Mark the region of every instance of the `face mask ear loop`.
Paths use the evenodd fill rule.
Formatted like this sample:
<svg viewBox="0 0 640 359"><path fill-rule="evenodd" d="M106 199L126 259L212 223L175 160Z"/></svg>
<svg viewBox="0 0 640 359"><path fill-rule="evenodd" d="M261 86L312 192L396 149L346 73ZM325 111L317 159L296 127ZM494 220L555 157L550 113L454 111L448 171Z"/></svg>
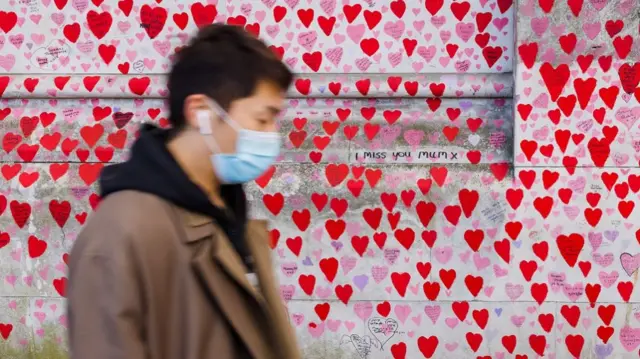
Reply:
<svg viewBox="0 0 640 359"><path fill-rule="evenodd" d="M211 152L215 154L220 153L221 151L217 143L213 137L214 136L206 136L205 139L205 141Z"/></svg>
<svg viewBox="0 0 640 359"><path fill-rule="evenodd" d="M229 117L227 112L219 106L219 104L213 100L207 97L206 101L208 105L212 110L216 112L217 115L229 125L237 132L240 132L243 128L236 122Z"/></svg>
<svg viewBox="0 0 640 359"><path fill-rule="evenodd" d="M201 135L203 135L206 144L209 148L212 153L220 153L220 149L212 134L211 126L210 122L211 116L211 110L198 110L196 115L199 123L199 131Z"/></svg>

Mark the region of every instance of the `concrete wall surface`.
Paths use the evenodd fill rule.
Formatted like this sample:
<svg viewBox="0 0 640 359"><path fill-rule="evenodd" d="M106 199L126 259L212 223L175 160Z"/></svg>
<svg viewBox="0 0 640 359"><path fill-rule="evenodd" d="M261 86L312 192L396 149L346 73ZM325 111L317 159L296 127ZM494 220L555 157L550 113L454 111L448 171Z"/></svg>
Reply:
<svg viewBox="0 0 640 359"><path fill-rule="evenodd" d="M165 76L173 53L201 26L218 20L243 26L268 41L298 75L279 125L286 142L283 154L272 170L247 187L254 217L271 220L274 254L282 292L307 359L630 358L640 357L640 291L637 287L640 255L640 2L633 0L1 0L0 9L0 352L53 343L64 347L66 254L96 203L95 180L105 163L123 161L140 122L167 123Z"/></svg>

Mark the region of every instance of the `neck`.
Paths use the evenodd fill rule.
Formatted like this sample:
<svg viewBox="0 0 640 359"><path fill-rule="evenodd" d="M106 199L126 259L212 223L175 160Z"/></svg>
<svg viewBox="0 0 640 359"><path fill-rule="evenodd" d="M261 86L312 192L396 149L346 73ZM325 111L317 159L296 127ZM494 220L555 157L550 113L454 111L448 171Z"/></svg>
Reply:
<svg viewBox="0 0 640 359"><path fill-rule="evenodd" d="M194 143L200 143L195 140L194 136L187 133L181 133L167 143L167 148L179 165L191 180L205 192L213 204L219 207L224 207L224 203L220 194L220 187L216 177L211 163L208 159L208 155L202 153L208 153L208 149L204 148L195 148Z"/></svg>

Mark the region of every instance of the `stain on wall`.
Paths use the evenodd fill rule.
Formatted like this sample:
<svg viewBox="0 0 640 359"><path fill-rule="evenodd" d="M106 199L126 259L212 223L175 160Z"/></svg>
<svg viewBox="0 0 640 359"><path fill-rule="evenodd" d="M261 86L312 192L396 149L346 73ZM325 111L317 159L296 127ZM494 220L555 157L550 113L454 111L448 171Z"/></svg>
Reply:
<svg viewBox="0 0 640 359"><path fill-rule="evenodd" d="M172 55L198 27L218 20L243 26L268 41L298 75L279 125L287 143L277 165L247 188L254 216L272 221L272 245L283 296L307 358L615 358L636 358L640 344L640 308L636 283L640 259L638 213L640 182L639 65L638 60L639 6L636 0L455 0L335 0L157 1L107 0L11 0L0 5L0 154L0 344L20 348L47 339L63 344L66 321L64 314L65 256L85 220L98 203L94 182L105 163L122 161L140 123L149 121L166 126L165 75Z"/></svg>

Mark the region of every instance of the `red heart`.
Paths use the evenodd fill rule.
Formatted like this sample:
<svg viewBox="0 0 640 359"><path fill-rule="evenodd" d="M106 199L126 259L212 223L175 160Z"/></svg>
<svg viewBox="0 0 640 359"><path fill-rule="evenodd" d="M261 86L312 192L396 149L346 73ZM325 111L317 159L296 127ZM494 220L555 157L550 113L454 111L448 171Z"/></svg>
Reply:
<svg viewBox="0 0 640 359"><path fill-rule="evenodd" d="M147 89L150 84L151 80L149 77L145 77L137 78L135 77L130 79L128 85L131 92L139 96L142 96Z"/></svg>
<svg viewBox="0 0 640 359"><path fill-rule="evenodd" d="M373 30L379 23L382 18L382 15L380 11L377 11L365 10L363 14L365 19L365 21L369 29L369 30Z"/></svg>
<svg viewBox="0 0 640 359"><path fill-rule="evenodd" d="M101 44L98 48L98 52L100 56L107 65L111 63L116 54L116 47L112 45L107 45ZM94 88L91 85L91 89L90 91Z"/></svg>
<svg viewBox="0 0 640 359"><path fill-rule="evenodd" d="M467 243L471 249L475 252L478 252L481 246L484 239L484 231L480 229L476 229L478 230L466 230L464 234L464 238Z"/></svg>
<svg viewBox="0 0 640 359"><path fill-rule="evenodd" d="M451 287L456 278L457 275L455 270L453 269L447 270L443 268L439 272L439 277L443 284L447 289L451 289Z"/></svg>
<svg viewBox="0 0 640 359"><path fill-rule="evenodd" d="M406 4L404 0L394 0L396 1L391 1L390 6L390 8L394 14L395 15L399 18L402 18L406 10Z"/></svg>
<svg viewBox="0 0 640 359"><path fill-rule="evenodd" d="M31 212L31 207L29 203L21 203L16 200L12 200L9 205L11 213L17 226L23 229L28 220L30 216Z"/></svg>
<svg viewBox="0 0 640 359"><path fill-rule="evenodd" d="M55 163L50 165L49 170L51 176L54 181L56 181L63 176L68 171L69 165L68 163Z"/></svg>
<svg viewBox="0 0 640 359"><path fill-rule="evenodd" d="M311 81L308 79L304 79L300 78L295 81L295 86L298 92L304 95L308 95L310 92Z"/></svg>
<svg viewBox="0 0 640 359"><path fill-rule="evenodd" d="M63 33L68 40L72 43L76 43L80 35L81 28L79 23L74 23L73 24L65 25L63 29Z"/></svg>
<svg viewBox="0 0 640 359"><path fill-rule="evenodd" d="M13 329L13 325L11 324L0 323L0 336L1 336L6 340L8 339Z"/></svg>
<svg viewBox="0 0 640 359"><path fill-rule="evenodd" d="M624 29L624 21L622 20L608 20L605 24L605 29L611 38L612 38Z"/></svg>
<svg viewBox="0 0 640 359"><path fill-rule="evenodd" d="M313 20L314 16L314 10L312 9L299 9L297 12L298 17L303 25L308 28Z"/></svg>
<svg viewBox="0 0 640 359"><path fill-rule="evenodd" d="M622 64L618 70L618 74L620 79L623 90L628 94L633 94L636 89L640 83L640 62L636 62L633 66L631 64L627 63Z"/></svg>
<svg viewBox="0 0 640 359"><path fill-rule="evenodd" d="M577 97L574 95L570 95L566 96L563 96L558 98L557 102L558 106L562 112L566 117L570 117L572 114L575 107L575 105L577 101Z"/></svg>
<svg viewBox="0 0 640 359"><path fill-rule="evenodd" d="M535 63L537 57L538 49L538 44L535 42L526 44L528 43L523 44L518 47L518 52L523 62L528 69L531 69Z"/></svg>
<svg viewBox="0 0 640 359"><path fill-rule="evenodd" d="M310 296L313 294L313 291L316 285L316 278L317 277L312 274L307 275L302 273L298 279L298 283L303 292Z"/></svg>
<svg viewBox="0 0 640 359"><path fill-rule="evenodd" d="M265 188L268 184L273 176L276 170L276 166L271 166L268 170L264 172L261 176L256 179L255 180L256 184L262 188Z"/></svg>
<svg viewBox="0 0 640 359"><path fill-rule="evenodd" d="M277 216L280 212L284 206L284 197L280 192L275 194L265 194L263 197L263 202L265 206L272 214Z"/></svg>
<svg viewBox="0 0 640 359"><path fill-rule="evenodd" d="M294 210L292 214L292 219L294 223L298 228L299 230L304 231L309 227L311 219L310 211L308 209L304 209L300 211Z"/></svg>
<svg viewBox="0 0 640 359"><path fill-rule="evenodd" d="M183 13L174 13L172 16L174 22L181 30L185 29L188 23L189 17L187 13L181 12Z"/></svg>
<svg viewBox="0 0 640 359"><path fill-rule="evenodd" d="M510 263L510 244L509 240L505 239L502 240L494 242L494 248L496 252L507 264Z"/></svg>
<svg viewBox="0 0 640 359"><path fill-rule="evenodd" d="M584 344L584 339L582 335L578 334L576 335L568 335L565 339L565 343L569 352L576 358L580 358L581 356L581 352L583 348Z"/></svg>
<svg viewBox="0 0 640 359"><path fill-rule="evenodd" d="M428 226L436 211L436 205L432 202L419 201L416 207L416 212L421 223L424 227L428 227Z"/></svg>
<svg viewBox="0 0 640 359"><path fill-rule="evenodd" d="M584 245L584 239L582 235L575 233L568 235L561 235L557 238L556 242L561 255L565 260L570 267L575 266L578 257Z"/></svg>
<svg viewBox="0 0 640 359"><path fill-rule="evenodd" d="M486 327L489 317L489 313L487 309L482 309L480 310L473 310L472 315L472 316L476 323L480 328L484 330Z"/></svg>
<svg viewBox="0 0 640 359"><path fill-rule="evenodd" d="M62 228L63 228L67 221L70 215L71 211L71 205L69 201L62 201L60 202L56 200L52 200L49 204L49 210L56 223Z"/></svg>
<svg viewBox="0 0 640 359"><path fill-rule="evenodd" d="M254 35L255 37L259 37L260 35L260 26L258 23L254 23L252 24L248 24L245 26L245 30L249 33Z"/></svg>
<svg viewBox="0 0 640 359"><path fill-rule="evenodd" d="M361 11L363 7L359 4L354 4L356 5L344 5L343 7L343 11L348 22L348 23L352 23L357 17Z"/></svg>
<svg viewBox="0 0 640 359"><path fill-rule="evenodd" d="M512 355L517 343L517 339L515 335L506 335L508 336L503 336L501 341L505 349Z"/></svg>
<svg viewBox="0 0 640 359"><path fill-rule="evenodd" d="M0 248L2 248L9 244L11 240L9 233L4 232L0 232Z"/></svg>
<svg viewBox="0 0 640 359"><path fill-rule="evenodd" d="M23 82L23 84L25 88L29 93L33 93L35 90L35 89L39 83L39 79L35 78L26 78Z"/></svg>
<svg viewBox="0 0 640 359"><path fill-rule="evenodd" d="M465 320L468 313L470 307L468 302L464 301L466 302L453 302L452 305L452 309L457 318L461 321Z"/></svg>
<svg viewBox="0 0 640 359"><path fill-rule="evenodd" d="M303 54L302 58L305 64L315 72L316 72L320 69L322 62L322 53L318 51L315 51L317 52Z"/></svg>
<svg viewBox="0 0 640 359"><path fill-rule="evenodd" d="M287 238L286 243L287 247L291 250L291 252L297 256L299 257L302 246L302 238L298 236L299 237L291 238Z"/></svg>
<svg viewBox="0 0 640 359"><path fill-rule="evenodd" d="M323 303L321 304L317 304L314 308L315 311L321 321L325 321L327 318L331 308L329 303Z"/></svg>
<svg viewBox="0 0 640 359"><path fill-rule="evenodd" d="M352 246L356 252L356 253L360 255L360 257L363 257L368 247L369 242L369 238L366 236L358 237L360 236L354 236L351 238L351 242Z"/></svg>
<svg viewBox="0 0 640 359"><path fill-rule="evenodd" d="M472 296L477 297L479 293L483 286L484 279L480 276L467 275L464 281L467 288L472 295Z"/></svg>
<svg viewBox="0 0 640 359"><path fill-rule="evenodd" d="M458 21L462 21L470 9L471 6L469 2L464 1L462 2L453 2L450 6L451 11L458 20Z"/></svg>
<svg viewBox="0 0 640 359"><path fill-rule="evenodd" d="M336 240L338 240L340 237L344 232L346 228L346 222L340 219L338 220L334 220L330 219L325 222L325 227L331 239Z"/></svg>
<svg viewBox="0 0 640 359"><path fill-rule="evenodd" d="M274 19L276 23L278 23L286 16L287 10L284 6L275 6L273 10Z"/></svg>
<svg viewBox="0 0 640 359"><path fill-rule="evenodd" d="M499 9L502 14L506 13L511 7L513 3L513 0L499 0L497 1L498 7Z"/></svg>
<svg viewBox="0 0 640 359"><path fill-rule="evenodd" d="M598 167L604 167L610 153L610 143L607 139L603 139L591 138L588 143L587 147L589 151L590 156L594 164Z"/></svg>
<svg viewBox="0 0 640 359"><path fill-rule="evenodd" d="M332 283L336 276L339 264L336 258L331 257L329 258L325 258L319 261L319 265L328 282Z"/></svg>
<svg viewBox="0 0 640 359"><path fill-rule="evenodd" d="M476 352L479 348L483 340L483 338L481 334L468 332L465 336L467 341L473 352Z"/></svg>
<svg viewBox="0 0 640 359"><path fill-rule="evenodd" d="M330 36L337 20L337 18L333 16L327 18L323 16L319 16L321 17L318 17L318 24L323 32L326 36Z"/></svg>
<svg viewBox="0 0 640 359"><path fill-rule="evenodd" d="M393 357L393 359L406 359L407 345L403 342L398 342L400 343L393 344L390 349Z"/></svg>
<svg viewBox="0 0 640 359"><path fill-rule="evenodd" d="M578 78L574 80L574 86L580 106L583 110L587 107L590 101L591 96L596 88L597 82L595 78L589 78L585 80Z"/></svg>
<svg viewBox="0 0 640 359"><path fill-rule="evenodd" d="M111 27L113 19L110 13L105 11L106 12L99 13L91 9L87 14L87 20L88 26L91 31L98 39L102 39L109 31Z"/></svg>
<svg viewBox="0 0 640 359"><path fill-rule="evenodd" d="M631 50L633 43L633 37L630 35L628 35L623 37L619 36L616 37L613 42L614 47L619 58L623 60L626 59Z"/></svg>
<svg viewBox="0 0 640 359"><path fill-rule="evenodd" d="M66 297L67 278L63 277L64 278L58 278L53 280L53 285L56 290L60 296L65 297Z"/></svg>
<svg viewBox="0 0 640 359"><path fill-rule="evenodd" d="M200 28L213 23L213 22L217 15L217 9L215 5L211 4L206 5L206 6L201 3L196 3L191 6L191 13L194 21L197 27Z"/></svg>
<svg viewBox="0 0 640 359"><path fill-rule="evenodd" d="M373 38L369 38L361 40L360 45L361 49L365 54L369 56L373 56L379 49L379 43L377 39ZM364 92L363 95L365 95Z"/></svg>
<svg viewBox="0 0 640 359"><path fill-rule="evenodd" d="M599 327L598 327L596 332L598 337L606 344L614 333L614 328L610 327L607 327L601 326ZM567 345L569 345L568 342Z"/></svg>
<svg viewBox="0 0 640 359"><path fill-rule="evenodd" d="M544 352L546 345L546 337L542 335L538 335L532 334L529 338L529 342L530 346L534 352L541 356L544 356Z"/></svg>
<svg viewBox="0 0 640 359"><path fill-rule="evenodd" d="M570 75L570 71L568 65L562 64L555 68L549 63L545 62L540 68L540 73L547 88L551 97L551 101L556 101L562 92L565 86L569 79Z"/></svg>
<svg viewBox="0 0 640 359"><path fill-rule="evenodd" d="M16 13L11 11L7 12L3 11L0 11L0 29L2 29L5 33L9 33L14 27L17 23L18 18Z"/></svg>
<svg viewBox="0 0 640 359"><path fill-rule="evenodd" d="M43 241L32 235L28 239L28 253L31 258L37 258L43 255L47 248L48 247L47 242Z"/></svg>
<svg viewBox="0 0 640 359"><path fill-rule="evenodd" d="M418 345L418 348L424 357L428 359L433 357L433 355L438 347L439 341L436 336L432 336L428 337L420 336L417 341ZM431 3L427 0L427 4Z"/></svg>
<svg viewBox="0 0 640 359"><path fill-rule="evenodd" d="M482 52L483 56L489 67L490 68L492 68L495 63L500 59L503 53L503 50L501 46L496 46L494 47L488 46L484 48L483 48Z"/></svg>
<svg viewBox="0 0 640 359"><path fill-rule="evenodd" d="M391 274L391 281L394 287L398 293L401 297L405 297L407 288L411 278L410 274L405 272L401 273L397 273L395 272Z"/></svg>
<svg viewBox="0 0 640 359"><path fill-rule="evenodd" d="M404 228L406 229L399 229L394 231L394 235L397 240L405 249L409 250L409 249L415 240L415 233L413 229L409 228Z"/></svg>
<svg viewBox="0 0 640 359"><path fill-rule="evenodd" d="M141 25L145 30L150 38L153 39L157 37L164 27L168 16L167 10L162 7L155 7L153 8L146 4L141 7L140 18Z"/></svg>
<svg viewBox="0 0 640 359"><path fill-rule="evenodd" d="M546 13L550 13L552 9L554 4L554 0L539 0L538 2L541 9Z"/></svg>
<svg viewBox="0 0 640 359"><path fill-rule="evenodd" d="M618 282L617 287L617 289L622 299L627 303L630 299L631 293L633 292L634 284L631 282L627 281L625 282Z"/></svg>
<svg viewBox="0 0 640 359"><path fill-rule="evenodd" d="M577 326L580 316L581 312L579 307L574 305L570 306L564 304L561 308L560 312L570 325L575 328Z"/></svg>
<svg viewBox="0 0 640 359"><path fill-rule="evenodd" d="M2 173L3 177L8 181L12 179L21 171L22 165L18 163L12 165L4 164L0 169L0 173ZM0 213L1 215L6 206L6 200L4 196L0 196Z"/></svg>
<svg viewBox="0 0 640 359"><path fill-rule="evenodd" d="M448 222L449 222L454 226L458 224L460 216L462 211L460 206L454 205L449 205L451 206L446 206L443 211L443 213Z"/></svg>
<svg viewBox="0 0 640 359"><path fill-rule="evenodd" d="M133 5L133 0L120 0L118 3L118 7L124 14L124 15L128 17L130 15Z"/></svg>
<svg viewBox="0 0 640 359"><path fill-rule="evenodd" d="M54 3L58 9L59 10L63 10L64 8L67 4L68 0L54 0Z"/></svg>
<svg viewBox="0 0 640 359"><path fill-rule="evenodd" d="M579 17L580 12L581 12L584 0L568 0L567 3L572 12L575 17Z"/></svg>
<svg viewBox="0 0 640 359"><path fill-rule="evenodd" d="M610 325L614 315L616 311L616 309L615 305L611 304L609 305L601 305L599 306L597 311L599 316L605 325L609 326Z"/></svg>

